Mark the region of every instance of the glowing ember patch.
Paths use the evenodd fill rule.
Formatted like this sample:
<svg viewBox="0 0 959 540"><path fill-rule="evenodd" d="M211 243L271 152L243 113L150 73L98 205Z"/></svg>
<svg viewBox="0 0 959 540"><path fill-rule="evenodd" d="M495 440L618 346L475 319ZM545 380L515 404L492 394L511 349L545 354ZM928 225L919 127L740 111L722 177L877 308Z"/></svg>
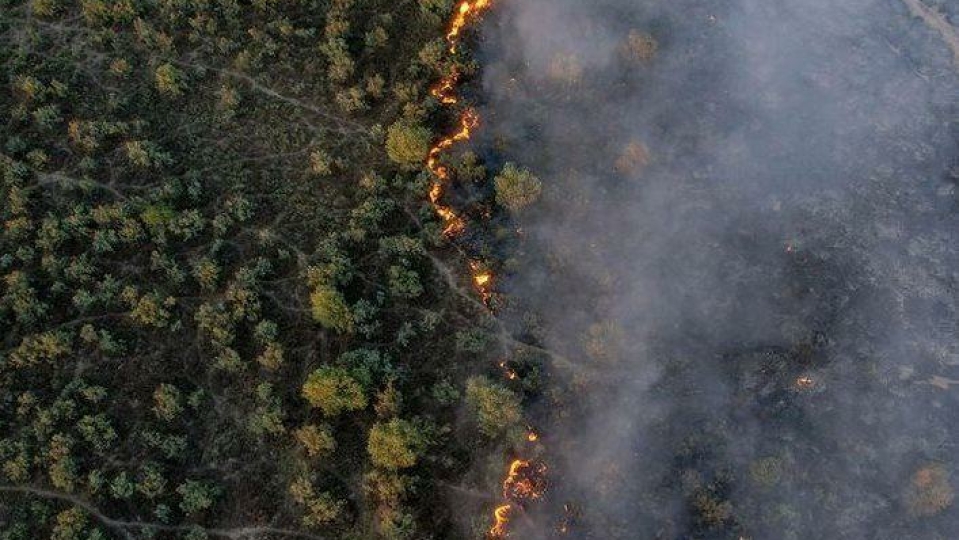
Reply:
<svg viewBox="0 0 959 540"><path fill-rule="evenodd" d="M574 519L574 511L572 506L567 502L564 506L564 514L562 519L557 527L557 531L561 534L565 534L569 532Z"/></svg>
<svg viewBox="0 0 959 540"><path fill-rule="evenodd" d="M498 363L499 367L503 369L504 373L509 380L514 380L518 379L518 374L509 366L505 360Z"/></svg>
<svg viewBox="0 0 959 540"><path fill-rule="evenodd" d="M796 386L800 389L806 390L815 387L815 381L812 377L806 376L800 376L796 381Z"/></svg>
<svg viewBox="0 0 959 540"><path fill-rule="evenodd" d="M504 499L520 504L541 498L546 488L545 473L547 468L545 464L532 462L518 459L512 462L506 479L503 484Z"/></svg>
<svg viewBox="0 0 959 540"><path fill-rule="evenodd" d="M432 185L430 189L429 194L430 201L434 204L438 202L441 197L443 193L442 185L437 183Z"/></svg>
<svg viewBox="0 0 959 540"><path fill-rule="evenodd" d="M506 504L496 508L494 511L494 524L488 532L488 536L493 539L502 538L508 535L507 527L512 509L511 505Z"/></svg>
<svg viewBox="0 0 959 540"><path fill-rule="evenodd" d="M447 225L443 230L443 234L448 237L455 236L462 232L465 228L465 223L460 219L455 217L449 221Z"/></svg>
<svg viewBox="0 0 959 540"><path fill-rule="evenodd" d="M493 274L487 270L483 270L481 264L476 261L470 261L469 264L472 275L474 286L481 296L485 305L489 308L489 303L493 296L492 290Z"/></svg>
<svg viewBox="0 0 959 540"><path fill-rule="evenodd" d="M439 100L442 104L449 105L455 104L459 101L455 94L455 89L459 76L458 71L454 71L440 80L430 91L432 96Z"/></svg>
<svg viewBox="0 0 959 540"><path fill-rule="evenodd" d="M525 504L542 497L546 489L546 482L545 478L546 468L545 464L516 459L510 465L508 474L503 484L503 496L507 503L494 509L494 524L487 535L493 540L503 538L509 535L509 518L514 509L523 509Z"/></svg>

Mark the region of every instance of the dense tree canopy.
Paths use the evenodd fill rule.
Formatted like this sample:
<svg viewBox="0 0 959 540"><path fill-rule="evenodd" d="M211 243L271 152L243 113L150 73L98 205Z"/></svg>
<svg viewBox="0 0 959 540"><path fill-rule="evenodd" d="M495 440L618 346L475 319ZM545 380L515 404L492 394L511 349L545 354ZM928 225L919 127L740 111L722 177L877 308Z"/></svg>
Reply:
<svg viewBox="0 0 959 540"><path fill-rule="evenodd" d="M0 491L0 539L214 538L213 532L265 526L338 538L454 538L453 512L434 503L445 498L442 486L462 482L479 458L501 455L502 448L473 437L451 437L460 426L466 378L484 369L485 352L458 348L458 330L487 331L488 315L460 290L469 279L427 202L423 161L436 136L456 121L427 91L441 72L454 66L467 73L468 52L450 58L442 41L452 1L317 0L261 1L0 0ZM498 489L495 479L479 489Z"/></svg>

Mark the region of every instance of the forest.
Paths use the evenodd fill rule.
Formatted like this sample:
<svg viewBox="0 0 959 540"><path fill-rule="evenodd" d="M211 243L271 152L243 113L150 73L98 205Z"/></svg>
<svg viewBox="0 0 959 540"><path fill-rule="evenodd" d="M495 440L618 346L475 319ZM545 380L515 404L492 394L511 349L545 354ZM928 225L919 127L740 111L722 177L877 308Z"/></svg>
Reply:
<svg viewBox="0 0 959 540"><path fill-rule="evenodd" d="M950 540L958 530L959 412L959 7L937 0L0 0L0 540L467 540L625 539L686 540Z"/></svg>
<svg viewBox="0 0 959 540"><path fill-rule="evenodd" d="M502 331L472 287L462 248L450 241L425 197L431 177L423 166L430 144L457 120L428 89L454 67L467 78L478 68L467 48L449 55L445 38L452 0L391 1L383 0L1 0L0 5L0 197L0 328L0 539L13 540L360 538L449 538L482 536L505 463L504 449L523 436L521 384L504 384L493 360ZM476 216L496 209L492 178L473 154L454 158L484 192L470 202ZM464 493L476 508L466 520L448 502ZM472 260L493 265L492 255L476 250Z"/></svg>

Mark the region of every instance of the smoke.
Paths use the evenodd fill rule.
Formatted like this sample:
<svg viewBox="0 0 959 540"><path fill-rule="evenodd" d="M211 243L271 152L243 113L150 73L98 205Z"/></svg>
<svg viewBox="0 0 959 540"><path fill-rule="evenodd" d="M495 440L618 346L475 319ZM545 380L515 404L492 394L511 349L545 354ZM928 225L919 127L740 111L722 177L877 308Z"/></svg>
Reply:
<svg viewBox="0 0 959 540"><path fill-rule="evenodd" d="M889 0L675 0L660 3L623 0L503 0L484 31L483 142L534 171L546 185L542 202L516 216L528 238L508 287L536 317L523 313L524 329L564 360L551 363L549 389L537 400L537 411L550 452L550 501L519 524L518 538L551 537L563 516L572 523L567 538L948 538L959 529L959 507L936 480L956 472L959 360L957 296L959 229L955 184L959 179L959 79L946 33L911 15L916 6Z"/></svg>

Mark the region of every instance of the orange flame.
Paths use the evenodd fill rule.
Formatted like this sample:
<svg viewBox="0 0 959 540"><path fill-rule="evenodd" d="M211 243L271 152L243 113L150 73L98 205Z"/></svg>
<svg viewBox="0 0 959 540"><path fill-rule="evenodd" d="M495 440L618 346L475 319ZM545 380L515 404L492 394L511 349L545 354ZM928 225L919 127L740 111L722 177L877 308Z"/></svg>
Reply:
<svg viewBox="0 0 959 540"><path fill-rule="evenodd" d="M509 380L515 380L518 378L518 374L508 365L507 361L501 360L498 365L504 372L504 373Z"/></svg>
<svg viewBox="0 0 959 540"><path fill-rule="evenodd" d="M557 530L559 533L564 535L568 533L574 519L574 512L573 508L569 502L564 505L564 515L557 526Z"/></svg>
<svg viewBox="0 0 959 540"><path fill-rule="evenodd" d="M441 155L458 142L469 140L473 131L478 127L480 119L477 113L471 109L464 109L459 116L460 127L458 131L437 141L429 151L425 166L433 176L428 195L431 206L444 223L443 235L456 236L465 229L465 222L453 208L441 203L451 175L448 167L440 163ZM512 462L502 487L505 503L494 509L494 522L487 535L492 539L499 539L508 536L511 515L517 507L521 509L526 502L540 498L545 490L545 478L546 466L541 463L534 464L525 460L517 459ZM460 36L466 26L480 17L492 5L492 0L463 0L458 3L446 37L450 54L455 54ZM453 105L459 102L456 90L460 74L454 67L449 73L440 79L430 92L443 105ZM484 304L491 309L490 302L494 277L479 261L470 260L469 265L474 286L482 297ZM519 376L503 360L500 364L510 379L515 379ZM539 435L530 428L526 439L532 443L538 440Z"/></svg>
<svg viewBox="0 0 959 540"><path fill-rule="evenodd" d="M453 134L439 141L430 149L426 164L427 169L433 174L434 178L429 190L429 199L435 211L445 223L443 234L447 236L455 236L465 228L465 224L451 207L444 205L440 202L445 192L446 184L449 178L449 171L447 167L439 163L441 154L457 142L469 139L472 131L479 125L479 118L475 111L467 109L462 114L460 120L460 130Z"/></svg>
<svg viewBox="0 0 959 540"><path fill-rule="evenodd" d="M455 143L467 140L471 137L472 132L479 124L479 117L477 113L470 109L465 109L460 116L460 129L455 133L438 141L430 150L428 156L426 164L428 170L441 181L447 180L449 176L449 170L444 166L439 164L439 159L442 153L454 145Z"/></svg>
<svg viewBox="0 0 959 540"><path fill-rule="evenodd" d="M456 9L455 14L449 30L446 37L449 44L449 49L451 53L455 53L459 36L464 28L471 22L481 16L483 12L491 6L492 0L462 0Z"/></svg>
<svg viewBox="0 0 959 540"><path fill-rule="evenodd" d="M507 476L503 483L503 497L507 502L494 510L494 524L489 531L488 536L494 540L503 538L509 535L509 518L514 508L523 508L526 503L541 498L545 492L546 486L545 475L547 468L545 464L532 462L521 459L515 459L510 465Z"/></svg>
<svg viewBox="0 0 959 540"><path fill-rule="evenodd" d="M450 178L450 170L439 162L442 154L456 143L469 140L474 130L479 126L480 117L473 109L466 109L461 112L459 121L460 127L458 131L436 142L429 151L426 162L426 167L434 178L429 190L429 199L436 213L444 222L443 234L448 237L456 236L465 229L466 223L453 208L441 202ZM490 6L490 0L462 1L458 6L447 37L450 52L454 54L457 39L463 27ZM459 72L454 68L449 74L443 77L430 92L443 104L451 105L459 102L456 93L456 85L459 79ZM470 265L473 276L473 282L487 307L491 298L492 273L481 269L478 263L471 261Z"/></svg>
<svg viewBox="0 0 959 540"><path fill-rule="evenodd" d="M455 94L456 86L459 76L458 71L454 69L451 73L443 77L430 91L432 96L445 105L452 105L458 103L458 98Z"/></svg>
<svg viewBox="0 0 959 540"><path fill-rule="evenodd" d="M484 269L482 265L477 260L469 261L469 265L473 279L473 285L482 298L484 305L491 309L490 301L493 296L492 286L494 275L489 271Z"/></svg>
<svg viewBox="0 0 959 540"><path fill-rule="evenodd" d="M539 463L534 464L527 460L517 459L511 463L507 477L504 481L503 486L504 498L511 501L523 502L538 499L542 496L545 490L545 482L544 475L547 468L545 464Z"/></svg>
<svg viewBox="0 0 959 540"><path fill-rule="evenodd" d="M510 515L512 511L512 506L509 504L505 504L498 507L494 510L494 523L488 532L488 536L493 539L503 538L508 535L508 526Z"/></svg>

